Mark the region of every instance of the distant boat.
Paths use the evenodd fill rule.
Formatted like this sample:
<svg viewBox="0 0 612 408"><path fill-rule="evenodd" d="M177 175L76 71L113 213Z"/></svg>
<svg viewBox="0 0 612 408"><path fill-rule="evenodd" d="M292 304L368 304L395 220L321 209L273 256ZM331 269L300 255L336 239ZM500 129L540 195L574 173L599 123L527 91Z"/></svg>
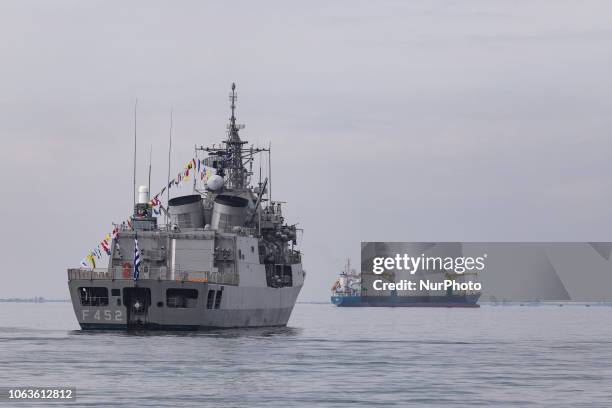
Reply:
<svg viewBox="0 0 612 408"><path fill-rule="evenodd" d="M362 287L362 276L355 269L351 268L350 259L347 259L344 269L332 286L331 303L339 307L465 307L469 308L480 307L477 303L481 293L477 291L470 291L454 292L448 289L443 295L427 294L419 293L415 295L398 295L395 290L384 295L368 295ZM394 281L395 276L391 274L386 277L388 281ZM444 275L448 277L449 273Z"/></svg>

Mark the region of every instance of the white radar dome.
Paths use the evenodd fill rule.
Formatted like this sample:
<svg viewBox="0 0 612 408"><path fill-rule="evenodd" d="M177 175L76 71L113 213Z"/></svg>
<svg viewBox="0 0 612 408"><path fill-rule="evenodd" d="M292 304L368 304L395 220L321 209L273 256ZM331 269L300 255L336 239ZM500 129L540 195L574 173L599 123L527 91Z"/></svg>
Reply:
<svg viewBox="0 0 612 408"><path fill-rule="evenodd" d="M147 186L141 185L143 186L139 186L138 191L138 203L143 204L144 204L148 203L149 199L149 190Z"/></svg>
<svg viewBox="0 0 612 408"><path fill-rule="evenodd" d="M212 175L208 180L206 184L209 189L215 191L219 189L224 185L224 178L218 175Z"/></svg>

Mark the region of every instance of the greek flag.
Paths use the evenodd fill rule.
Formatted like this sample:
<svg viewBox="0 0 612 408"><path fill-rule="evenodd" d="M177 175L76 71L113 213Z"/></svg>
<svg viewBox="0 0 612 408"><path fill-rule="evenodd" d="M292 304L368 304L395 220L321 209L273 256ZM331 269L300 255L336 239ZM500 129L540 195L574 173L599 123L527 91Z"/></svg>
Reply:
<svg viewBox="0 0 612 408"><path fill-rule="evenodd" d="M141 260L140 257L140 253L138 245L137 237L135 234L134 245L134 251L133 272L133 278L136 282L139 278Z"/></svg>

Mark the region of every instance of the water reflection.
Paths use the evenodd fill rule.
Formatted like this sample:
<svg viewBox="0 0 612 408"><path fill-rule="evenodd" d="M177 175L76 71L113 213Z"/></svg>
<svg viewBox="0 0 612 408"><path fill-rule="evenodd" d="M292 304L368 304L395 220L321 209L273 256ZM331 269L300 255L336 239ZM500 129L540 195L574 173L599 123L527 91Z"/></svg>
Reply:
<svg viewBox="0 0 612 408"><path fill-rule="evenodd" d="M296 327L258 327L256 328L225 328L203 329L195 331L179 331L157 330L73 330L68 332L69 335L82 336L93 336L108 335L126 337L203 337L234 338L248 338L289 337L298 336L304 329Z"/></svg>

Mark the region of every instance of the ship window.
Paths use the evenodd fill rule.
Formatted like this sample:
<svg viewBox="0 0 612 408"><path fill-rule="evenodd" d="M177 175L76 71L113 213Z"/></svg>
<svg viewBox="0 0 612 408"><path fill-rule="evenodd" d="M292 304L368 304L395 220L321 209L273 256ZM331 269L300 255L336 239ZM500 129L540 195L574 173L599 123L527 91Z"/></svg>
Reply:
<svg viewBox="0 0 612 408"><path fill-rule="evenodd" d="M207 300L207 309L212 309L213 307L215 295L215 291L214 290L210 290L208 291Z"/></svg>
<svg viewBox="0 0 612 408"><path fill-rule="evenodd" d="M81 304L81 305L86 306L108 306L108 289L104 287L80 287L78 288Z"/></svg>
<svg viewBox="0 0 612 408"><path fill-rule="evenodd" d="M121 298L117 298L116 301L117 306L121 306Z"/></svg>
<svg viewBox="0 0 612 408"><path fill-rule="evenodd" d="M216 293L216 297L214 307L215 309L219 309L221 304L222 296L223 292L220 290L219 289Z"/></svg>
<svg viewBox="0 0 612 408"><path fill-rule="evenodd" d="M111 295L114 296L120 296L120 289L111 289Z"/></svg>
<svg viewBox="0 0 612 408"><path fill-rule="evenodd" d="M182 289L176 288L174 289L168 289L166 293L166 301L167 307L172 308L195 308L197 305L198 291L195 289Z"/></svg>

